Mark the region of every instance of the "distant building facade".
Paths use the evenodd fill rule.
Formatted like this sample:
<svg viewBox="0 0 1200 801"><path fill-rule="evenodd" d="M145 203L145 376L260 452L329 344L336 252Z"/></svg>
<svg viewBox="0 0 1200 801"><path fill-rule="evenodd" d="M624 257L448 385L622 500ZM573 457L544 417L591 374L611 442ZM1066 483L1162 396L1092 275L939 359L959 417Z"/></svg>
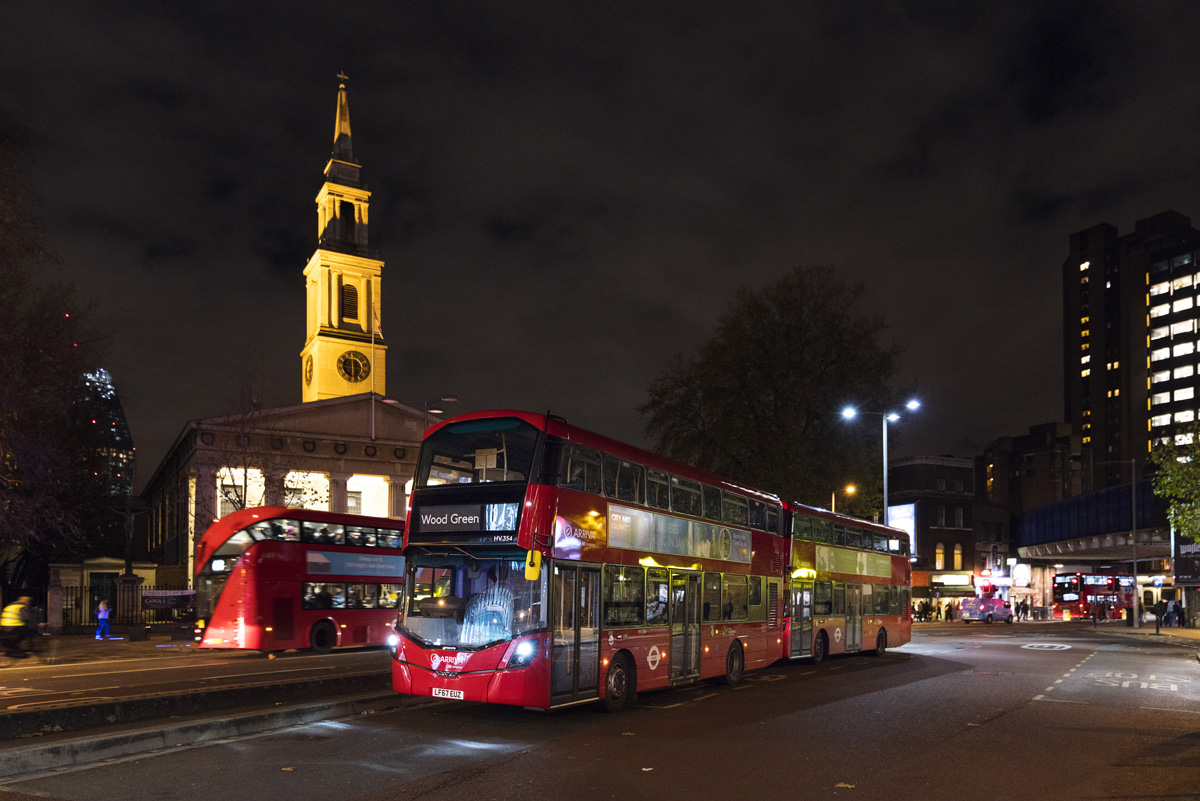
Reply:
<svg viewBox="0 0 1200 801"><path fill-rule="evenodd" d="M1026 435L994 439L976 460L976 470L980 480L979 492L980 500L1005 510L1010 515L1016 515L1089 492L1091 488L1090 471L1084 468L1081 439L1067 423L1049 423L1030 428Z"/></svg>
<svg viewBox="0 0 1200 801"><path fill-rule="evenodd" d="M975 594L974 581L977 574L1004 564L1008 554L1006 517L976 499L975 460L967 458L917 456L891 461L889 472L889 513L894 520L899 507L911 507L914 541L914 596L952 597Z"/></svg>
<svg viewBox="0 0 1200 801"><path fill-rule="evenodd" d="M1200 308L1195 299L1200 281L1200 233L1179 212L1167 211L1135 223L1134 231L1121 237L1113 225L1101 224L1071 235L1068 255L1063 264L1065 418L1080 436L1083 464L1091 466L1094 490L1129 483L1131 462L1139 478L1144 474L1149 450L1156 444L1182 436L1179 430L1194 421L1200 408L1197 343Z"/></svg>

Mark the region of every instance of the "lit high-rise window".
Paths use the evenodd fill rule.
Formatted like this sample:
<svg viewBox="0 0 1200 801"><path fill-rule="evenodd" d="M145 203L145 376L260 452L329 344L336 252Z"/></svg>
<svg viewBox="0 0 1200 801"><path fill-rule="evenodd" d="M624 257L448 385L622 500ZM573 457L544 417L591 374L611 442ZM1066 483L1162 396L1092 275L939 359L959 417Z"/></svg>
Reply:
<svg viewBox="0 0 1200 801"><path fill-rule="evenodd" d="M1170 304L1165 303L1152 307L1150 310L1150 317L1155 318L1167 315L1170 310Z"/></svg>

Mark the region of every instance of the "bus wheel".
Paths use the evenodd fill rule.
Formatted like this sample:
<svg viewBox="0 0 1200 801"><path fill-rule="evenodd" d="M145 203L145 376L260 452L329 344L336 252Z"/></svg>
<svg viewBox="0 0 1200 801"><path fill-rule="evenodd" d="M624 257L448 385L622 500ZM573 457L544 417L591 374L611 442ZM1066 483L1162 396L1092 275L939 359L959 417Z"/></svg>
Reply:
<svg viewBox="0 0 1200 801"><path fill-rule="evenodd" d="M877 657L883 656L887 647L887 639L886 630L880 629L877 635L875 648L872 654Z"/></svg>
<svg viewBox="0 0 1200 801"><path fill-rule="evenodd" d="M741 644L735 641L731 646L727 656L725 674L723 678L723 683L728 686L732 687L737 685L742 680L744 673L744 653Z"/></svg>
<svg viewBox="0 0 1200 801"><path fill-rule="evenodd" d="M819 631L814 641L812 657L814 664L818 664L826 660L828 656L828 640L825 631Z"/></svg>
<svg viewBox="0 0 1200 801"><path fill-rule="evenodd" d="M312 628L310 632L310 647L313 652L320 654L325 654L330 652L336 644L336 633L332 624L328 621L318 621Z"/></svg>
<svg viewBox="0 0 1200 801"><path fill-rule="evenodd" d="M636 685L636 678L632 667L627 656L622 654L613 658L606 673L604 708L606 712L617 712L633 699Z"/></svg>
<svg viewBox="0 0 1200 801"><path fill-rule="evenodd" d="M993 616L989 613L986 618L986 624L990 624L989 625L993 623Z"/></svg>

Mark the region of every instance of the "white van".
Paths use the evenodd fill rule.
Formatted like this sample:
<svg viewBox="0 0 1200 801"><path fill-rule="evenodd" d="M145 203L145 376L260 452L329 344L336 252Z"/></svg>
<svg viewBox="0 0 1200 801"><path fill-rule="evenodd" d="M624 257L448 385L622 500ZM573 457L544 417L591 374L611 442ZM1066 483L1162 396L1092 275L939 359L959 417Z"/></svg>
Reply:
<svg viewBox="0 0 1200 801"><path fill-rule="evenodd" d="M1009 624L1013 623L1013 615L1010 603L998 598L971 598L963 600L959 607L960 616L965 624L975 620L983 621L990 624L994 621L1003 621Z"/></svg>

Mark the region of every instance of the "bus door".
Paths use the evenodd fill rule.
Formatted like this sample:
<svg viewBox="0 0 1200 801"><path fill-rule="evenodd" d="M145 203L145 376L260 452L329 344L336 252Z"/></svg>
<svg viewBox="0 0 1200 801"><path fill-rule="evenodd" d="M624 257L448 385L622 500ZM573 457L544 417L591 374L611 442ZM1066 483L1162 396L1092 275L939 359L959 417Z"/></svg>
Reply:
<svg viewBox="0 0 1200 801"><path fill-rule="evenodd" d="M858 584L846 584L846 653L862 650L862 586Z"/></svg>
<svg viewBox="0 0 1200 801"><path fill-rule="evenodd" d="M550 627L552 632L551 703L555 705L596 698L599 694L600 620L600 568L595 566L556 562L552 566L551 609Z"/></svg>
<svg viewBox="0 0 1200 801"><path fill-rule="evenodd" d="M698 677L700 668L701 596L701 574L697 572L671 570L670 616L671 636L670 656L671 668L670 678L672 683L690 681Z"/></svg>
<svg viewBox="0 0 1200 801"><path fill-rule="evenodd" d="M790 655L794 657L809 656L811 652L813 619L812 612L813 582L809 581L792 583L791 624L791 638Z"/></svg>

